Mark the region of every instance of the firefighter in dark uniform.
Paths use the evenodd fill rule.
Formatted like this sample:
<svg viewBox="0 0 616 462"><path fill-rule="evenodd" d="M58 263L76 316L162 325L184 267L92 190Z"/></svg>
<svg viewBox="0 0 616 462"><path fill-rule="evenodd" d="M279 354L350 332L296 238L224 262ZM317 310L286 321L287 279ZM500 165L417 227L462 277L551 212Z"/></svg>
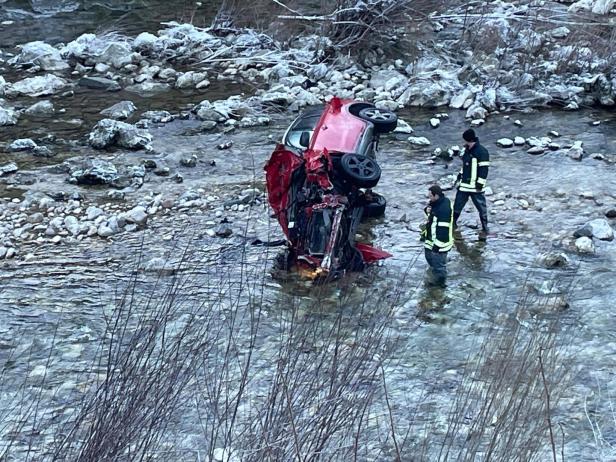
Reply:
<svg viewBox="0 0 616 462"><path fill-rule="evenodd" d="M486 186L490 162L488 151L480 144L474 130L468 129L463 133L463 137L465 144L465 150L462 158L463 164L456 181L457 191L454 203L454 229L457 225L457 221L469 198L471 199L479 213L482 229L479 234L480 240L485 240L489 232L488 223L487 206L484 191Z"/></svg>
<svg viewBox="0 0 616 462"><path fill-rule="evenodd" d="M422 231L421 239L424 243L424 251L426 260L432 271L433 279L429 284L444 287L447 274L446 268L447 254L453 245L453 214L450 200L444 195L441 187L435 184L429 188L428 196L430 204L424 209L427 219L427 221Z"/></svg>

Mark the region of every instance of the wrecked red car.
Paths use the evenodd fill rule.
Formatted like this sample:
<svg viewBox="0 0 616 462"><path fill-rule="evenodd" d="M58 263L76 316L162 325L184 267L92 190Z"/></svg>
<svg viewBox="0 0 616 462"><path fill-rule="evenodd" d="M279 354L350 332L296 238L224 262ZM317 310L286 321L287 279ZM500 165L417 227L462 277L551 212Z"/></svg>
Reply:
<svg viewBox="0 0 616 462"><path fill-rule="evenodd" d="M356 230L363 218L382 216L385 212L386 204L384 197L371 191L379 182L381 171L376 158L379 135L395 130L398 118L393 112L376 108L372 104L334 97L327 105L304 111L288 128L281 143L277 145L265 167L268 199L287 239L286 267L296 266L308 270L313 277L326 277L363 269L365 265L392 256L386 252L355 241Z"/></svg>

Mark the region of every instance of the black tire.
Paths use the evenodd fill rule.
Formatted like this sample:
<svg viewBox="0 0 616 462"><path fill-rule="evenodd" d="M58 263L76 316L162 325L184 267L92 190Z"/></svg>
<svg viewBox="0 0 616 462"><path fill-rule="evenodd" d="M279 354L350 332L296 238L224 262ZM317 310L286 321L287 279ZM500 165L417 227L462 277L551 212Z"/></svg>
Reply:
<svg viewBox="0 0 616 462"><path fill-rule="evenodd" d="M375 160L361 154L351 153L345 153L340 160L340 170L343 176L354 185L361 188L371 188L377 185L381 175L381 168Z"/></svg>
<svg viewBox="0 0 616 462"><path fill-rule="evenodd" d="M363 206L363 211L362 218L379 218L383 216L385 212L386 208L386 201L385 197L376 193L372 193L372 200Z"/></svg>
<svg viewBox="0 0 616 462"><path fill-rule="evenodd" d="M374 107L363 108L359 113L359 117L370 122L374 125L375 131L378 134L392 132L397 126L397 115L392 111L384 109L378 109Z"/></svg>

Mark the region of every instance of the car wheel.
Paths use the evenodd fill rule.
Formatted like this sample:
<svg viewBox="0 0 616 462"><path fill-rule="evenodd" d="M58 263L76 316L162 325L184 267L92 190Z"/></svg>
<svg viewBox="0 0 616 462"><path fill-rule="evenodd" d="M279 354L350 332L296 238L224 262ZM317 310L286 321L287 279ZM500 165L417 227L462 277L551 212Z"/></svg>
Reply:
<svg viewBox="0 0 616 462"><path fill-rule="evenodd" d="M392 111L384 109L379 109L374 107L363 108L359 113L359 117L372 123L374 125L376 133L386 133L395 130L397 123L397 115Z"/></svg>
<svg viewBox="0 0 616 462"><path fill-rule="evenodd" d="M386 206L386 201L385 197L376 193L372 193L372 200L366 203L363 207L363 211L362 218L378 218L383 216L385 212Z"/></svg>
<svg viewBox="0 0 616 462"><path fill-rule="evenodd" d="M340 168L343 175L354 185L361 188L371 188L377 185L381 175L381 169L377 162L373 159L361 154L352 153L348 153L343 155L340 161Z"/></svg>

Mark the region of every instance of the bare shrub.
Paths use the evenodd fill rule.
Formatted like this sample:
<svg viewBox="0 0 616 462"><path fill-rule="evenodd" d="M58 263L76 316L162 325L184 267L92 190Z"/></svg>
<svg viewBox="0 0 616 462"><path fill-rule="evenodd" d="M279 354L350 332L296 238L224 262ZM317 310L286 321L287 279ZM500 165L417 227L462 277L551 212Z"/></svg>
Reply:
<svg viewBox="0 0 616 462"><path fill-rule="evenodd" d="M348 0L337 0L333 2L321 2L319 8L305 6L307 2L297 1L258 0L249 4L235 0L225 0L214 23L214 27L251 27L261 30L265 29L279 40L288 41L303 33L312 33L329 40L331 44L331 50L345 52L358 56L377 50L387 53L409 53L418 38L419 25L427 22L428 16L443 7L444 2L429 0L370 0L366 1Z"/></svg>
<svg viewBox="0 0 616 462"><path fill-rule="evenodd" d="M560 399L567 389L571 372L567 366L567 331L563 329L558 317L538 319L533 322L519 322L520 317L532 306L534 310L540 305L543 312L555 311L552 299L537 300L535 296L527 292L521 300L515 315L506 324L491 331L485 338L478 351L474 351L469 357L464 377L451 408L447 432L437 460L458 460L471 461L481 457L486 460L528 461L545 460L548 453L554 461L563 450L564 443L553 419L553 415Z"/></svg>

